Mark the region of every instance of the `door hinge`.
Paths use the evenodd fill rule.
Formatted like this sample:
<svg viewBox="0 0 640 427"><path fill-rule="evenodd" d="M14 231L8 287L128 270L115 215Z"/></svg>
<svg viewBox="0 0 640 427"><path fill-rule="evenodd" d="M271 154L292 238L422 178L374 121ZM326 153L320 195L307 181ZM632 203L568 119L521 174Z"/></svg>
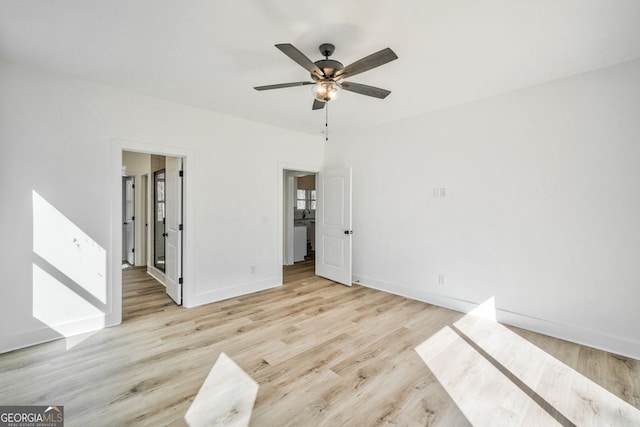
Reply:
<svg viewBox="0 0 640 427"><path fill-rule="evenodd" d="M178 280L178 284L183 284L183 279L181 276Z"/></svg>
<svg viewBox="0 0 640 427"><path fill-rule="evenodd" d="M131 220L132 218L132 221L135 221L135 216L132 216Z"/></svg>
<svg viewBox="0 0 640 427"><path fill-rule="evenodd" d="M135 184L132 184L132 188L136 189L135 188Z"/></svg>
<svg viewBox="0 0 640 427"><path fill-rule="evenodd" d="M180 170L179 172L179 176L182 177L184 176L184 174L183 170Z"/></svg>
<svg viewBox="0 0 640 427"><path fill-rule="evenodd" d="M135 251L135 248L132 248L132 253L136 252Z"/></svg>
<svg viewBox="0 0 640 427"><path fill-rule="evenodd" d="M179 224L178 229L180 231L184 230L183 229L183 224Z"/></svg>

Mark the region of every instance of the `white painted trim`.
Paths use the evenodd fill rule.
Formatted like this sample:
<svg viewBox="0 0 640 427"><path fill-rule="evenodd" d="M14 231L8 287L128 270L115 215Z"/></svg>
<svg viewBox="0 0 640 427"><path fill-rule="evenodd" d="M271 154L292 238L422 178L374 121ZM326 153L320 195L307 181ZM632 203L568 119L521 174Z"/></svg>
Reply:
<svg viewBox="0 0 640 427"><path fill-rule="evenodd" d="M497 309L496 318L499 322L556 338L599 349L605 351L640 360L640 343L616 336L602 334L597 332L536 318L523 314ZM397 295L465 313L474 309L483 302L473 302L407 287L400 285L377 280L372 278L360 275L354 275L354 283L366 287Z"/></svg>
<svg viewBox="0 0 640 427"><path fill-rule="evenodd" d="M236 297L243 296L253 293L258 292L277 287L282 285L281 276L265 280L247 283L242 285L236 285L229 287L194 295L191 300L190 305L182 304L187 308L199 306Z"/></svg>
<svg viewBox="0 0 640 427"><path fill-rule="evenodd" d="M573 326L566 325L498 309L496 312L497 320L502 323L568 341L616 354L640 360L640 342L634 342L624 338L611 335L607 335L594 331L587 330Z"/></svg>
<svg viewBox="0 0 640 427"><path fill-rule="evenodd" d="M112 201L112 230L111 249L108 253L111 277L111 289L112 313L107 314L106 326L111 326L119 324L122 318L122 299L121 260L114 263L113 259L121 258L122 243L121 218L122 201L120 195L120 187L116 186L117 181L115 177L117 170L117 175L121 180L122 172L122 152L126 151L146 153L183 158L183 167L185 174L183 181L183 222L184 226L183 237L183 306L196 306L192 301L195 297L195 286L194 251L195 231L191 225L195 223L194 190L194 181L190 178L195 175L195 164L191 150L179 147L160 145L121 139L111 139Z"/></svg>
<svg viewBox="0 0 640 427"><path fill-rule="evenodd" d="M165 275L154 267L148 265L147 268L147 274L148 274L161 284L166 287L165 280Z"/></svg>
<svg viewBox="0 0 640 427"><path fill-rule="evenodd" d="M20 334L4 336L2 338L2 343L0 343L0 354L28 347L37 345L59 339L65 337L48 327L41 327L43 328L33 329L26 331L21 331Z"/></svg>
<svg viewBox="0 0 640 427"><path fill-rule="evenodd" d="M466 313L476 308L479 304L468 301L457 299L451 297L425 291L423 291L399 285L381 281L361 275L353 275L353 283L370 288L419 301L439 306L460 312Z"/></svg>
<svg viewBox="0 0 640 427"><path fill-rule="evenodd" d="M2 342L0 344L0 354L60 339L69 338L87 333L96 332L108 326L105 324L106 316L98 316L80 319L60 325L56 325L75 331L73 335L66 336L50 327L46 326L41 327L27 331L23 331L17 334L7 336L3 336Z"/></svg>

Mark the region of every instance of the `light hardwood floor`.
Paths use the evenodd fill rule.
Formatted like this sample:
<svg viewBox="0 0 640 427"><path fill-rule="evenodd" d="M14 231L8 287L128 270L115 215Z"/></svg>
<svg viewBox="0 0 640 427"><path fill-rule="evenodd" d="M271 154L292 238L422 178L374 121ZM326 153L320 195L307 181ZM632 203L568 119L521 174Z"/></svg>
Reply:
<svg viewBox="0 0 640 427"><path fill-rule="evenodd" d="M222 351L259 385L250 420L251 426L326 425L368 426L381 425L413 426L520 425L622 425L640 414L640 362L522 330L494 325L487 328L453 311L359 286L345 287L313 275L312 264L302 263L285 269L285 286L192 309L175 306L160 286L140 268L124 272L122 325L97 332L71 348L62 340L0 355L0 404L64 405L66 426L186 425L184 417Z"/></svg>

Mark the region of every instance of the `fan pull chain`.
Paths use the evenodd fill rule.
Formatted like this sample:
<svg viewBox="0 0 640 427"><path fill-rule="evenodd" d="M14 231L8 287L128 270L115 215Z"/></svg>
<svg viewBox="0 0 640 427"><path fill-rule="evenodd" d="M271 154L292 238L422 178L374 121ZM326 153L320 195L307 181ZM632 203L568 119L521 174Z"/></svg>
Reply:
<svg viewBox="0 0 640 427"><path fill-rule="evenodd" d="M329 129L328 128L328 115L329 103L327 100L325 107L325 141L328 142L328 133Z"/></svg>

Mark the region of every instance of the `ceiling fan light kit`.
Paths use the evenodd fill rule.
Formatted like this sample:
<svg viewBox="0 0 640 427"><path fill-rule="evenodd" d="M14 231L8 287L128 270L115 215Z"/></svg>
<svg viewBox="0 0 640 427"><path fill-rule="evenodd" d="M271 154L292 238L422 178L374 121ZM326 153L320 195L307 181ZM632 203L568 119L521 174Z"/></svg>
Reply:
<svg viewBox="0 0 640 427"><path fill-rule="evenodd" d="M312 92L315 98L319 101L326 102L334 100L338 97L339 90L342 88L340 84L331 80L322 80L315 83L312 87Z"/></svg>

